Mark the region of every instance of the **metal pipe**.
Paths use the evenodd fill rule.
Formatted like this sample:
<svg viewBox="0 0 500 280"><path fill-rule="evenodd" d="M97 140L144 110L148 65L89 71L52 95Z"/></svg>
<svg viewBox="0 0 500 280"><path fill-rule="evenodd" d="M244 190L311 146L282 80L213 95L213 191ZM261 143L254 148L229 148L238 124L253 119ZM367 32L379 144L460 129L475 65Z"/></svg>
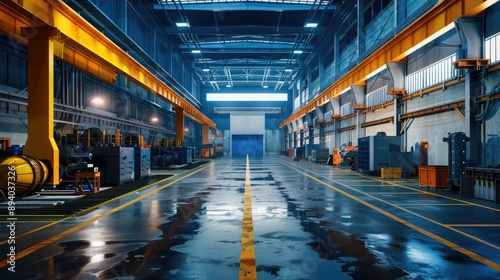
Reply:
<svg viewBox="0 0 500 280"><path fill-rule="evenodd" d="M71 156L71 160L81 159L86 160L92 160L93 158L93 157L92 153L72 153Z"/></svg>

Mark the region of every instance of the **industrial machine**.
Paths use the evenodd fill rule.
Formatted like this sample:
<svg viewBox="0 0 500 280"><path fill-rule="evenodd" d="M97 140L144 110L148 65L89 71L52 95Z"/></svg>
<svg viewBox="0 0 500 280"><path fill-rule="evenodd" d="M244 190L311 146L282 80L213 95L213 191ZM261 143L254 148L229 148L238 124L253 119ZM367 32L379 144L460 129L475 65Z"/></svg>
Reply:
<svg viewBox="0 0 500 280"><path fill-rule="evenodd" d="M33 191L45 182L49 176L49 170L44 162L32 157L24 155L14 155L16 156L11 156L3 160L0 164L0 190L4 196L10 195L10 188L14 182L14 187L15 195L22 195Z"/></svg>
<svg viewBox="0 0 500 280"><path fill-rule="evenodd" d="M401 136L387 136L384 132L380 132L373 136L363 137L358 139L358 148L356 160L356 169L358 172L376 175L380 173L381 168L390 167L400 167L403 172L414 172L414 167L412 159L412 153L408 152L401 152Z"/></svg>
<svg viewBox="0 0 500 280"><path fill-rule="evenodd" d="M323 148L321 149L313 150L312 153L312 161L318 163L327 163L329 156L329 149L327 148Z"/></svg>
<svg viewBox="0 0 500 280"><path fill-rule="evenodd" d="M342 161L342 159L340 155L340 149L338 148L333 148L332 152L332 165L336 166L340 164Z"/></svg>
<svg viewBox="0 0 500 280"><path fill-rule="evenodd" d="M340 150L340 155L342 159L340 165L340 166L347 167L352 168L350 169L355 170L355 159L357 155L358 146L353 146L350 141L349 143L345 143L341 145Z"/></svg>
<svg viewBox="0 0 500 280"><path fill-rule="evenodd" d="M151 174L151 153L149 148L139 147L134 147L134 166L135 180L140 180L138 179L149 177Z"/></svg>
<svg viewBox="0 0 500 280"><path fill-rule="evenodd" d="M300 148L294 148L293 151L293 157L294 161L297 161L304 158L304 148L302 147L298 147Z"/></svg>
<svg viewBox="0 0 500 280"><path fill-rule="evenodd" d="M470 138L466 136L463 132L450 133L447 137L443 137L443 142L447 142L448 146L448 183L450 183L452 187L451 186L452 191L461 185L461 179L465 171L466 163L466 142L470 141Z"/></svg>
<svg viewBox="0 0 500 280"><path fill-rule="evenodd" d="M304 158L307 159L308 159L310 155L312 159L312 152L313 150L317 150L321 147L320 146L319 144L305 144L304 147Z"/></svg>
<svg viewBox="0 0 500 280"><path fill-rule="evenodd" d="M97 146L92 148L92 153L94 156L94 162L95 166L98 166L101 173L101 185L121 185L128 182L134 181L135 177L134 154L134 148L130 147L110 146Z"/></svg>
<svg viewBox="0 0 500 280"><path fill-rule="evenodd" d="M191 164L196 155L196 147L179 147L180 142L163 140L162 142L171 144L173 146L157 146L147 149L142 136L133 134L123 137L118 128L115 134L106 135L100 128L90 128L83 130L75 130L63 136L58 130L54 130L54 138L59 150L59 184L55 189L64 190L76 189L76 183L79 175L85 174L96 175L95 178L99 177L99 185L117 186L151 176L151 168L163 168L173 165ZM38 159L22 154L22 146L11 145L7 139L0 139L1 156L0 161L0 183L2 182L0 189L6 196L9 191L9 181L16 180L16 195L23 195L33 192L51 177L50 166ZM204 149L205 145L197 148Z"/></svg>

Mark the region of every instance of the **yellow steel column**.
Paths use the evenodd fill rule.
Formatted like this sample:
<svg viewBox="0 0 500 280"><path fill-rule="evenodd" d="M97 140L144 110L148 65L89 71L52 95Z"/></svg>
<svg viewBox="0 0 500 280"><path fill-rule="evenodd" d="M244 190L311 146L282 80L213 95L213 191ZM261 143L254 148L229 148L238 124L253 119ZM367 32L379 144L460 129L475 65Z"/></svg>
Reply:
<svg viewBox="0 0 500 280"><path fill-rule="evenodd" d="M176 121L175 128L176 136L175 136L177 144L178 143L183 143L184 141L184 109L180 107L175 107L174 110L176 113Z"/></svg>
<svg viewBox="0 0 500 280"><path fill-rule="evenodd" d="M53 37L58 35L58 31L55 27L46 26L35 28L23 28L22 35L28 38L28 137L23 152L24 154L32 156L46 163L51 171L48 179L45 183L55 185L59 184L59 150L53 138L54 130L54 54L54 46Z"/></svg>
<svg viewBox="0 0 500 280"><path fill-rule="evenodd" d="M207 124L203 124L203 144L209 144L209 125ZM204 148L203 151L203 156L206 158L210 156L210 154L209 152L210 148Z"/></svg>

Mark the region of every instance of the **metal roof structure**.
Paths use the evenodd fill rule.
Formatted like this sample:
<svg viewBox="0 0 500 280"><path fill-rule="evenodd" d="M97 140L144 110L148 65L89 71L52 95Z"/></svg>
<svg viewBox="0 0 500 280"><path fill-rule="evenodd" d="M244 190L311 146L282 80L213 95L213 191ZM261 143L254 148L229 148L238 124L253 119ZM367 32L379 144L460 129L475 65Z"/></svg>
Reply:
<svg viewBox="0 0 500 280"><path fill-rule="evenodd" d="M318 46L336 20L340 18L338 14L349 5L354 6L356 1L333 0L184 0L144 0L152 10L153 14L161 24L165 33L172 39L192 66L203 83L214 88L246 86L280 89L293 81L301 68L318 50Z"/></svg>

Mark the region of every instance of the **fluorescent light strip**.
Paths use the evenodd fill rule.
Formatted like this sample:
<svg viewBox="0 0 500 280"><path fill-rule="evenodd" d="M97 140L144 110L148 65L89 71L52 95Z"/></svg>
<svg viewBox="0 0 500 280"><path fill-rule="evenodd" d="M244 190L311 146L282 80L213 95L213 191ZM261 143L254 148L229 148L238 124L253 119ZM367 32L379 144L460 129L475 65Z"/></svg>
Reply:
<svg viewBox="0 0 500 280"><path fill-rule="evenodd" d="M319 24L315 23L307 23L306 22L305 27L312 28L318 27L316 26Z"/></svg>
<svg viewBox="0 0 500 280"><path fill-rule="evenodd" d="M265 94L259 93L207 93L206 97L208 101L288 101L288 94L284 93L269 93Z"/></svg>

